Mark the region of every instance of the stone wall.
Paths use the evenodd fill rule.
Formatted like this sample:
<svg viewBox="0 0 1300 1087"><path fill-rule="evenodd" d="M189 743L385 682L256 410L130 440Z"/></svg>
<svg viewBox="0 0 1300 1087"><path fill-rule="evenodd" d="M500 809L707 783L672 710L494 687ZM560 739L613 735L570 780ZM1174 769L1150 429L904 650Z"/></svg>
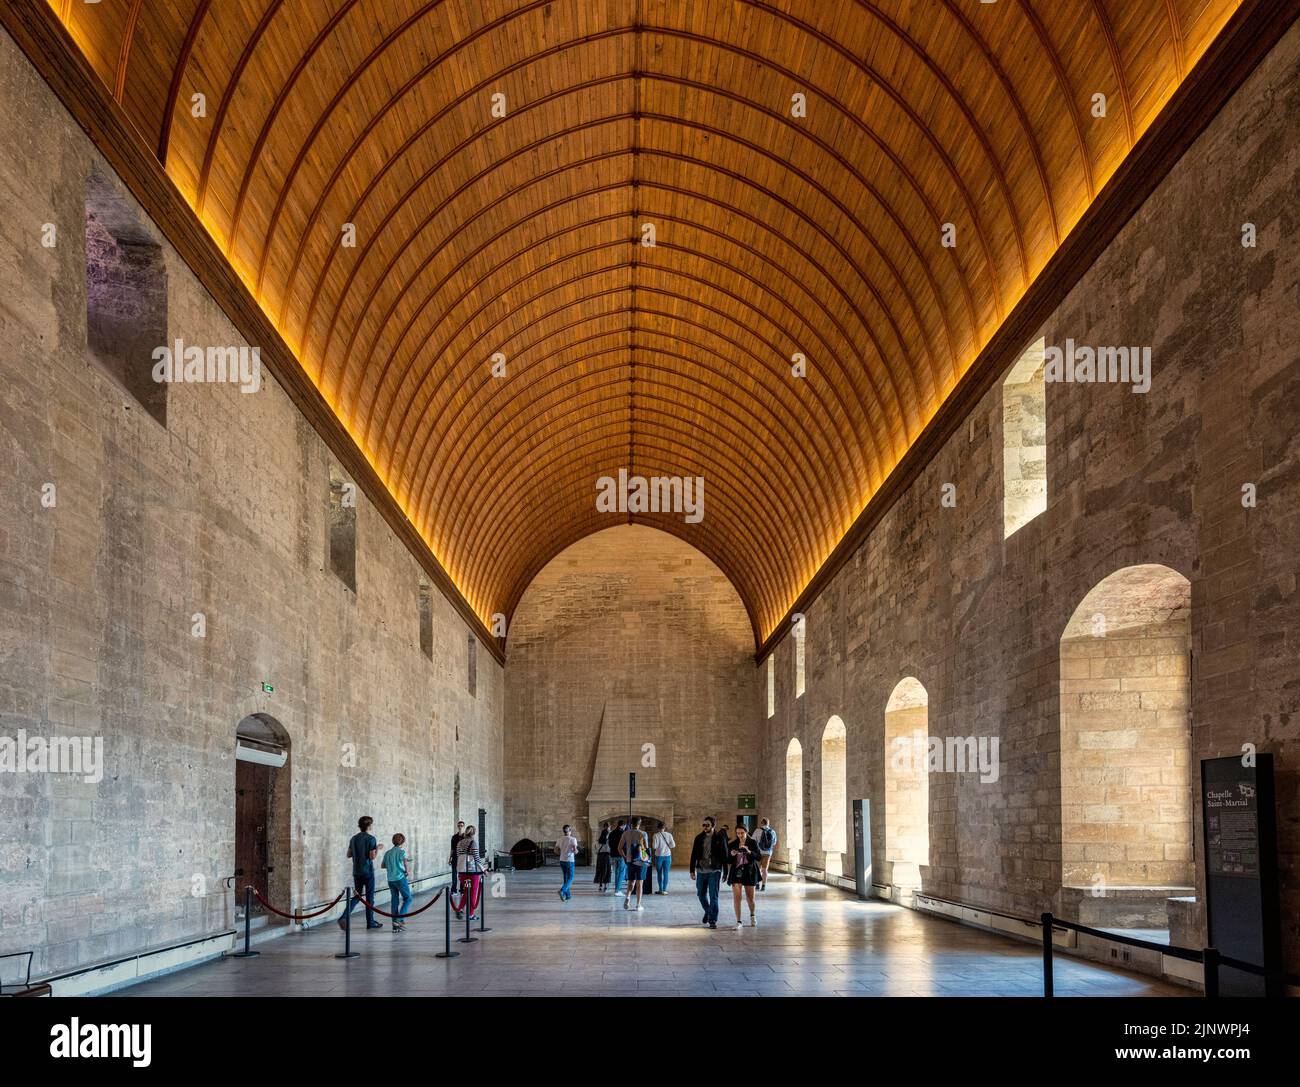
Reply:
<svg viewBox="0 0 1300 1087"><path fill-rule="evenodd" d="M577 825L589 843L588 799L594 781L608 780L609 814L626 810L626 772L638 772L637 812L660 818L671 803L679 863L688 861L690 845L704 814L733 825L738 794L753 792L759 763L756 732L760 696L749 680L753 669L753 633L736 591L714 563L677 538L649 527L621 525L592 535L566 549L539 573L516 608L509 635L506 675L506 780L508 837L554 840L565 822ZM597 759L602 720L620 747ZM639 757L643 743L654 744L653 768ZM628 715L636 716L631 735L621 726Z"/></svg>
<svg viewBox="0 0 1300 1087"><path fill-rule="evenodd" d="M0 199L0 510L0 737L65 735L102 737L105 774L97 785L63 773L0 773L0 952L36 949L35 974L46 974L229 928L235 896L220 883L234 868L234 731L254 711L272 715L290 735L289 863L278 865L270 886L281 907L333 898L348 877L345 847L358 815L371 814L382 842L403 830L419 875L441 871L450 827L454 776L459 771L463 817L487 807L489 840L501 843L503 671L488 654L479 654L476 698L467 693L467 627L444 597L432 597L432 660L419 651L418 565L363 497L356 500L356 593L328 569L331 455L272 378L250 395L231 385L171 385L163 427L87 352L85 189L94 171L116 186L110 170L7 36L0 36ZM125 197L166 262L167 335L193 344L240 345L235 329L129 197ZM57 229L52 248L41 245L46 223Z"/></svg>
<svg viewBox="0 0 1300 1087"><path fill-rule="evenodd" d="M973 772L929 774L930 857L922 878L930 893L1030 917L1056 904L1062 883L1060 642L1070 618L1092 588L1121 568L1145 564L1170 566L1191 581L1191 759L1239 754L1248 743L1277 757L1285 955L1288 969L1300 970L1300 715L1300 240L1300 161L1294 136L1300 117L1300 27L1293 27L1041 329L1047 345L1149 345L1153 354L1153 386L1144 396L1123 385L1047 384L1048 508L1004 540L1002 389L993 389L817 600L806 609L808 689L795 700L790 637L777 646L777 714L766 722L760 806L785 803L785 749L798 736L806 763L832 713L848 727L848 796L879 799L885 796L883 747L885 706L898 680L914 675L928 691L931 735L999 738L999 780L984 785ZM873 856L883 858L883 819L873 820ZM956 484L957 507L941 506L943 484ZM1258 246L1242 247L1244 223L1256 225ZM1199 777L1192 773L1190 811L1199 811ZM1245 484L1256 487L1256 506L1242 505ZM752 676L756 695L766 690L762 668Z"/></svg>

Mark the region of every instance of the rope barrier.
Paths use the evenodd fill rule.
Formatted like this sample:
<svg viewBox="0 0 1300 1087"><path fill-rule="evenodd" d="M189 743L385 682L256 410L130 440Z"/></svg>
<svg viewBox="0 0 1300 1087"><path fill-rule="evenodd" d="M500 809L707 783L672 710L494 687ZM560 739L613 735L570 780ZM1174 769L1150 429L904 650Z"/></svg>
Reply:
<svg viewBox="0 0 1300 1087"><path fill-rule="evenodd" d="M336 899L322 909L308 914L289 914L279 910L268 902L255 887L249 885L249 889L262 905L275 914L295 922L319 916L331 910L345 896L343 891Z"/></svg>
<svg viewBox="0 0 1300 1087"><path fill-rule="evenodd" d="M430 901L420 908L398 915L387 912L367 900L363 895L357 894L356 898L362 902L366 907L382 916L403 921L425 911L433 905L441 898L444 889L437 893Z"/></svg>
<svg viewBox="0 0 1300 1087"><path fill-rule="evenodd" d="M470 889L475 886L472 880L467 887L463 882L459 905L449 886L447 889L450 902L454 911L458 914L462 912L470 896ZM468 876L478 876L477 888L479 892L470 903L471 912L477 909L482 897L481 893L482 887L483 873L467 873Z"/></svg>

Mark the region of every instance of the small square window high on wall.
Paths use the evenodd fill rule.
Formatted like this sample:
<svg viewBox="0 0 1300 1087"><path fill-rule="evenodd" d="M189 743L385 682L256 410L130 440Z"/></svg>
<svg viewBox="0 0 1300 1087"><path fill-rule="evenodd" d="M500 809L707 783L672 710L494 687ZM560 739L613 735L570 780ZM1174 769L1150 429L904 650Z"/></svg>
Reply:
<svg viewBox="0 0 1300 1087"><path fill-rule="evenodd" d="M351 591L356 592L356 485L347 479L339 469L331 464L329 470L328 548L329 568Z"/></svg>
<svg viewBox="0 0 1300 1087"><path fill-rule="evenodd" d="M433 660L432 601L430 584L425 576L421 574L418 581L418 597L419 643L421 652L429 659Z"/></svg>
<svg viewBox="0 0 1300 1087"><path fill-rule="evenodd" d="M159 423L166 427L168 383L154 380L155 350L168 345L167 277L161 248L141 225L132 205L104 178L94 172L86 180L84 205L85 225L86 342L90 358L139 406Z"/></svg>

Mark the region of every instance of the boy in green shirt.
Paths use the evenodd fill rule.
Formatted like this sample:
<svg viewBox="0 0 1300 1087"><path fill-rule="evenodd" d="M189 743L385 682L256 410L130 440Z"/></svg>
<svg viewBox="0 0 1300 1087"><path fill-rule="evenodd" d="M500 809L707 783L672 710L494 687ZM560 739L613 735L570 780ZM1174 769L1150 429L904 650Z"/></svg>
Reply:
<svg viewBox="0 0 1300 1087"><path fill-rule="evenodd" d="M404 834L396 833L392 839L392 846L384 855L382 863L387 875L390 898L390 912L393 916L393 932L397 933L404 930L405 922L401 919L408 911L412 898L409 883L409 859L403 846L406 840ZM399 909L399 894L401 901Z"/></svg>

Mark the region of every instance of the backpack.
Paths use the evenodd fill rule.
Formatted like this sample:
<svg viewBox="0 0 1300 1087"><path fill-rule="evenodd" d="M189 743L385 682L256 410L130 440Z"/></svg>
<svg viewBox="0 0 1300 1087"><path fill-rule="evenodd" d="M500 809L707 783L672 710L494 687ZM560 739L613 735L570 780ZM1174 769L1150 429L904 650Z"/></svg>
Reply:
<svg viewBox="0 0 1300 1087"><path fill-rule="evenodd" d="M768 850L772 849L774 842L774 832L771 827L765 827L760 833L760 848L764 850Z"/></svg>

